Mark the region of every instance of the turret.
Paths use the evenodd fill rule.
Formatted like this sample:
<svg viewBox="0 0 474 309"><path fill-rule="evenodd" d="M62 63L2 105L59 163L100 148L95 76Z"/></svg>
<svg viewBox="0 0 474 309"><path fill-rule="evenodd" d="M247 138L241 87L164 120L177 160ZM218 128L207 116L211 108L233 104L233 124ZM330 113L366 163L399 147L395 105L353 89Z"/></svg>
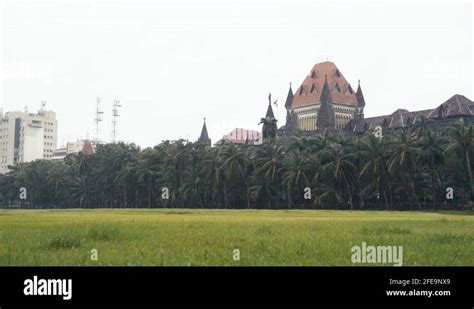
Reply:
<svg viewBox="0 0 474 309"><path fill-rule="evenodd" d="M206 124L206 120L204 117L204 121L200 137L199 136L198 142L206 145L211 146L211 139L209 138L207 129Z"/></svg>
<svg viewBox="0 0 474 309"><path fill-rule="evenodd" d="M290 81L290 85L287 97L285 104L285 108L287 109L291 108L294 95L292 89L292 85Z"/></svg>
<svg viewBox="0 0 474 309"><path fill-rule="evenodd" d="M335 129L335 115L334 111L332 107L332 100L329 87L327 80L327 74L325 80L320 99L320 107L317 116L317 130L328 129Z"/></svg>
<svg viewBox="0 0 474 309"><path fill-rule="evenodd" d="M276 125L277 120L275 119L273 111L271 104L271 92L268 97L268 106L265 118L263 118L261 122L263 125L262 131L263 139L273 139L276 137L277 129L277 123Z"/></svg>
<svg viewBox="0 0 474 309"><path fill-rule="evenodd" d="M358 86L356 94L357 102L357 106L356 111L354 115L354 119L363 119L364 117L363 108L364 110L365 105L365 101L362 90L360 84L360 79L358 82Z"/></svg>

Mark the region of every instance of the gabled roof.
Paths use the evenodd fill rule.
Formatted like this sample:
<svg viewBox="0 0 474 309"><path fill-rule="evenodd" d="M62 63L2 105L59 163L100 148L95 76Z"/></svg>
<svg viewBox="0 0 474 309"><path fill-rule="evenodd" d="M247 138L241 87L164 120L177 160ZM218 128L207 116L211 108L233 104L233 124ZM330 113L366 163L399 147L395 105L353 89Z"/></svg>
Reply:
<svg viewBox="0 0 474 309"><path fill-rule="evenodd" d="M368 129L372 129L377 126L380 126L390 128L397 128L406 127L414 124L417 120L423 116L427 117L427 115L433 110L425 110L410 112L404 109L399 109L389 115L386 115L361 119L354 119L349 122L346 127L346 130L359 133L363 132Z"/></svg>
<svg viewBox="0 0 474 309"><path fill-rule="evenodd" d="M472 101L461 95L456 94L428 114L427 118L435 118L455 116L469 116L474 115L474 111L472 108Z"/></svg>
<svg viewBox="0 0 474 309"><path fill-rule="evenodd" d="M292 102L291 107L296 107L320 103L321 95L325 80L325 76L327 76L328 84L330 90L333 103L338 104L344 104L353 106L357 106L358 102L356 94L352 89L347 81L334 63L326 61L316 64L312 69L299 88L295 92Z"/></svg>
<svg viewBox="0 0 474 309"><path fill-rule="evenodd" d="M434 109L423 110L411 112L405 109L399 109L392 113L392 114L356 120L351 120L347 125L345 129L354 132L363 132L368 129L372 129L376 126L384 126L390 128L395 128L406 127L415 124L417 120L423 116L429 119L443 118L447 117L474 116L474 102L461 95L455 95L436 108Z"/></svg>
<svg viewBox="0 0 474 309"><path fill-rule="evenodd" d="M83 149L82 147L82 152L86 155L91 155L95 153L95 151L91 143L92 142L86 141L84 144Z"/></svg>

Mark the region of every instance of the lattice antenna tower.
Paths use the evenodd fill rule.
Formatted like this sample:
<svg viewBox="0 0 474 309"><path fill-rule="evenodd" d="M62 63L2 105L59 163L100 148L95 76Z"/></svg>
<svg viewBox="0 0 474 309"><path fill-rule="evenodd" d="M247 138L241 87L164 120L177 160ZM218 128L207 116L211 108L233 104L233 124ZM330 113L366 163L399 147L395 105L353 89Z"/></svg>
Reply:
<svg viewBox="0 0 474 309"><path fill-rule="evenodd" d="M100 97L97 97L96 100L96 115L94 120L95 124L95 142L97 145L100 141L100 122L104 121L103 120L103 116L104 112L100 110L100 101L101 101Z"/></svg>
<svg viewBox="0 0 474 309"><path fill-rule="evenodd" d="M117 99L115 99L113 103L112 114L112 142L114 143L116 142L117 134L117 127L118 117L120 117L119 110L120 106L121 108L120 101Z"/></svg>

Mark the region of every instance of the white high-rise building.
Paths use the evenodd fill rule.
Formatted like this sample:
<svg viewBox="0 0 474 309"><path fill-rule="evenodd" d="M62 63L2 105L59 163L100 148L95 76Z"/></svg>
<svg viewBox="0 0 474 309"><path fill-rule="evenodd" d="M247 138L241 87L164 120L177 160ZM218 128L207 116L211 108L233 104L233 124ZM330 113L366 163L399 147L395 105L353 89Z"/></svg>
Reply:
<svg viewBox="0 0 474 309"><path fill-rule="evenodd" d="M57 128L58 126L55 112L51 111L44 111L44 105L37 113L21 112L14 112L0 113L0 173L6 173L8 170L8 166L23 162L29 162L38 159L51 159L57 146Z"/></svg>

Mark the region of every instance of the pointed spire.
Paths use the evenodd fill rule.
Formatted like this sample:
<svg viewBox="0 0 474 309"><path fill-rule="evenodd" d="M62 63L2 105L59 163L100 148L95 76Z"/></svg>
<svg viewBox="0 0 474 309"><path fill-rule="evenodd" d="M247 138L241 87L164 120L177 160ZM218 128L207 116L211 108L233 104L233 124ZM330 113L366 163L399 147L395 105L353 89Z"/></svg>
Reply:
<svg viewBox="0 0 474 309"><path fill-rule="evenodd" d="M203 119L204 121L200 137L199 136L198 142L211 146L211 141L208 135L208 133L206 123L206 118L204 117Z"/></svg>
<svg viewBox="0 0 474 309"><path fill-rule="evenodd" d="M327 75L325 75L325 80L321 94L320 100L322 105L324 100L325 103L332 103L332 98L330 92L329 86L328 84Z"/></svg>
<svg viewBox="0 0 474 309"><path fill-rule="evenodd" d="M292 89L292 84L290 81L290 85L287 97L285 104L285 108L287 109L291 107L292 105L292 103L294 95Z"/></svg>
<svg viewBox="0 0 474 309"><path fill-rule="evenodd" d="M356 94L356 96L359 108L360 107L364 107L365 105L365 101L361 88L360 83L360 79L358 82L358 86Z"/></svg>
<svg viewBox="0 0 474 309"><path fill-rule="evenodd" d="M271 92L268 97L269 102L267 110L265 117L266 118L275 118L271 104Z"/></svg>
<svg viewBox="0 0 474 309"><path fill-rule="evenodd" d="M324 85L321 93L320 102L320 106L319 110L317 114L317 130L326 129L335 129L335 122L334 111L332 107L332 100L328 83L326 74Z"/></svg>
<svg viewBox="0 0 474 309"><path fill-rule="evenodd" d="M269 102L265 118L269 118L273 120L273 122L267 123L267 121L263 122L262 131L264 138L268 138L267 133L269 129L269 127L274 127L276 133L277 126L276 128L276 120L272 109L271 102L271 92L268 97Z"/></svg>

